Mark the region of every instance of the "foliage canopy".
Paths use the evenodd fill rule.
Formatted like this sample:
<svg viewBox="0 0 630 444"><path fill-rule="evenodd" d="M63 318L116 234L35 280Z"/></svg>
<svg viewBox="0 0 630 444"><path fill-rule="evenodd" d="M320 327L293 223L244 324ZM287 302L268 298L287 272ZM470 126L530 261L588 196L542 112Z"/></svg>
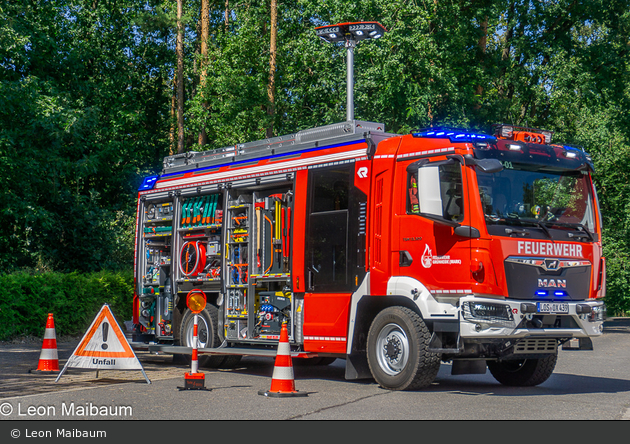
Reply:
<svg viewBox="0 0 630 444"><path fill-rule="evenodd" d="M555 130L555 140L586 148L593 156L596 168L595 178L605 224L604 242L608 265L609 308L614 312L630 311L630 188L630 57L630 0L482 0L477 2L413 0L284 0L278 4L274 113L269 113L270 1L209 0L208 16L201 17L201 0L178 0L184 5L184 121L186 149L205 150L263 138L268 127L277 135L345 120L345 54L342 48L316 39L315 26L350 21L377 20L389 30L381 40L360 44L355 51L355 118L383 122L389 131L402 133L429 125L444 124L488 130L492 123L506 122ZM52 0L33 2L15 0L0 5L0 183L0 270L4 272L26 268L61 271L91 271L132 267L135 191L143 175L160 170L162 158L176 148L175 75L176 2L172 0ZM200 52L200 31L204 18L209 30L206 55ZM206 133L207 146L199 144L201 131Z"/></svg>

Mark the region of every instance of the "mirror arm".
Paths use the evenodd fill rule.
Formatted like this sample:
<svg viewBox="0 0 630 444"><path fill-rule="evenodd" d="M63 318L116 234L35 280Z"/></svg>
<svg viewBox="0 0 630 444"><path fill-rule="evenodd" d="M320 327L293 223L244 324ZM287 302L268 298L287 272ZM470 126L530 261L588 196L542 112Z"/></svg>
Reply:
<svg viewBox="0 0 630 444"><path fill-rule="evenodd" d="M461 164L462 165L467 165L465 157L461 155L457 154L453 154L451 155L446 155L447 159L451 159L455 160Z"/></svg>
<svg viewBox="0 0 630 444"><path fill-rule="evenodd" d="M465 161L464 164L468 166L476 166L478 163L477 159L475 159L471 154L467 154L463 156L463 157Z"/></svg>

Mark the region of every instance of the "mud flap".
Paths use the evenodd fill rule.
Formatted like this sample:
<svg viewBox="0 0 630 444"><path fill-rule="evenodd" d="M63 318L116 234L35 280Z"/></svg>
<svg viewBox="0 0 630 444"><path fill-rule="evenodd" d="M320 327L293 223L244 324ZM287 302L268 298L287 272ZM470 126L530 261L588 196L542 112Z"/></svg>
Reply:
<svg viewBox="0 0 630 444"><path fill-rule="evenodd" d="M346 356L345 379L349 380L373 378L369 366L367 359L367 355L364 353L355 353Z"/></svg>
<svg viewBox="0 0 630 444"><path fill-rule="evenodd" d="M485 374L487 367L485 360L454 360L452 364L451 373L452 375L475 374Z"/></svg>

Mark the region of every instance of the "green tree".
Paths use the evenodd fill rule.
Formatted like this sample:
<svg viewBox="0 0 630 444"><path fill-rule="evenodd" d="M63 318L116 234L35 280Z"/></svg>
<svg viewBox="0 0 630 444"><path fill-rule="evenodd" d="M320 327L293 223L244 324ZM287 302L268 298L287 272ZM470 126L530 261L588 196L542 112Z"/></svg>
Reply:
<svg viewBox="0 0 630 444"><path fill-rule="evenodd" d="M21 267L61 270L96 270L106 267L127 267L132 263L134 246L130 243L135 210L135 192L142 175L151 170L165 153L164 127L166 122L164 85L168 67L164 35L154 6L141 1L71 2L58 0L46 2L13 2L3 5L0 14L2 40L8 43L0 48L0 141L1 197L4 204L0 212L0 270L5 271Z"/></svg>
<svg viewBox="0 0 630 444"><path fill-rule="evenodd" d="M132 255L135 191L142 175L159 170L163 156L176 149L177 134L184 134L182 150L208 150L345 120L346 63L344 46L322 42L314 35L316 26L353 21L378 21L389 30L382 39L360 43L355 50L355 119L382 122L388 131L400 133L432 125L451 125L490 130L491 124L503 122L555 130L554 141L583 147L592 154L604 228L604 245L609 275L607 303L613 312L630 311L630 196L629 184L630 100L630 0L484 0L473 2L458 0L304 0L266 1L189 0L180 13L183 75L177 83L177 0L52 0L44 2L6 2L0 6L0 192L4 204L0 212L0 270L34 267L64 270L94 270L104 267L129 267ZM176 108L178 97L183 99L179 131Z"/></svg>

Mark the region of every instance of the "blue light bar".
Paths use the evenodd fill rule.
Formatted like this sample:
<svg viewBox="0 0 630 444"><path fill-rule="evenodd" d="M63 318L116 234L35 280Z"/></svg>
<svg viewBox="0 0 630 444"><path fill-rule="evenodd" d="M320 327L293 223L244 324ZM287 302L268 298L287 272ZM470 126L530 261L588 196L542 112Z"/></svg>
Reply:
<svg viewBox="0 0 630 444"><path fill-rule="evenodd" d="M568 158L578 158L582 150L580 150L576 148L564 145L563 147L565 151L564 155Z"/></svg>
<svg viewBox="0 0 630 444"><path fill-rule="evenodd" d="M554 291L554 296L557 297L566 297L568 295L566 291Z"/></svg>
<svg viewBox="0 0 630 444"><path fill-rule="evenodd" d="M481 133L476 133L465 130L446 128L433 128L417 132L412 132L413 137L424 138L448 138L452 142L475 142L488 141L490 142L498 140L493 136Z"/></svg>
<svg viewBox="0 0 630 444"><path fill-rule="evenodd" d="M535 292L535 295L539 297L546 297L547 295L547 291L543 290L539 290Z"/></svg>
<svg viewBox="0 0 630 444"><path fill-rule="evenodd" d="M153 189L157 180L160 177L156 175L154 176L149 176L144 178L143 182L139 188L138 191L144 191L148 190Z"/></svg>

